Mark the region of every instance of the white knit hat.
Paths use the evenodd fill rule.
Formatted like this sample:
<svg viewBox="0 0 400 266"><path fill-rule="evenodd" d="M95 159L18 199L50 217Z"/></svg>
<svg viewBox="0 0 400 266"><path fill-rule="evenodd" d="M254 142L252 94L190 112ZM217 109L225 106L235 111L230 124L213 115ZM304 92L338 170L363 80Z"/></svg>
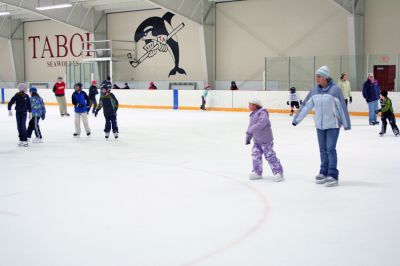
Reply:
<svg viewBox="0 0 400 266"><path fill-rule="evenodd" d="M319 75L327 79L331 77L330 75L330 71L328 67L328 65L327 67L326 65L321 67L316 71L316 75Z"/></svg>
<svg viewBox="0 0 400 266"><path fill-rule="evenodd" d="M256 106L262 107L263 106L261 101L258 99L254 98L250 100L249 103L251 104L258 105Z"/></svg>
<svg viewBox="0 0 400 266"><path fill-rule="evenodd" d="M27 85L23 83L20 83L18 86L18 91L22 92L23 91L27 90Z"/></svg>

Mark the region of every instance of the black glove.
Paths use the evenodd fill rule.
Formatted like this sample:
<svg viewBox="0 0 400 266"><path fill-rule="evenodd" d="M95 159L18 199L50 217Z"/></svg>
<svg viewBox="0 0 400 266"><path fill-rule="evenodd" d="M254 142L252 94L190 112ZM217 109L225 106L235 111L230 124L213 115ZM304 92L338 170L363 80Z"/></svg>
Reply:
<svg viewBox="0 0 400 266"><path fill-rule="evenodd" d="M296 126L298 125L294 122L292 122L293 127L294 126Z"/></svg>
<svg viewBox="0 0 400 266"><path fill-rule="evenodd" d="M300 99L300 105L304 104L303 103L302 99L301 101Z"/></svg>
<svg viewBox="0 0 400 266"><path fill-rule="evenodd" d="M352 103L352 97L350 95L349 100L349 102Z"/></svg>
<svg viewBox="0 0 400 266"><path fill-rule="evenodd" d="M287 105L289 105L289 101L287 101Z"/></svg>
<svg viewBox="0 0 400 266"><path fill-rule="evenodd" d="M45 115L44 113L41 117L42 120L45 120Z"/></svg>

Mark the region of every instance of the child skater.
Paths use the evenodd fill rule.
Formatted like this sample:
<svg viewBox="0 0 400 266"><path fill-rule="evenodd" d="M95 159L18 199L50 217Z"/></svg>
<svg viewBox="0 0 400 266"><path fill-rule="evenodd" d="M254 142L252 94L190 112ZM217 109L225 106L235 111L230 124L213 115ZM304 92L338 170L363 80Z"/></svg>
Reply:
<svg viewBox="0 0 400 266"><path fill-rule="evenodd" d="M210 85L208 84L206 84L203 90L202 95L202 104L200 108L200 109L205 111L206 109L205 107L208 94L208 93L210 89Z"/></svg>
<svg viewBox="0 0 400 266"><path fill-rule="evenodd" d="M42 135L40 130L39 123L40 119L44 120L46 112L45 105L42 98L39 95L36 88L32 87L33 88L30 88L31 99L32 118L29 122L27 136L28 134L28 139L31 139L33 131L35 131L35 134L36 138L32 141L35 143L41 143L42 141Z"/></svg>
<svg viewBox="0 0 400 266"><path fill-rule="evenodd" d="M392 102L390 98L388 98L388 93L387 91L383 91L382 90L380 99L381 109L377 110L376 113L377 113L381 112L381 116L382 124L381 132L378 134L383 137L386 133L387 124L387 120L388 120L392 128L393 132L396 137L399 136L399 130L396 124L396 121L394 113L393 108Z"/></svg>
<svg viewBox="0 0 400 266"><path fill-rule="evenodd" d="M79 137L81 132L80 120L81 121L82 120L86 133L87 137L91 135L90 129L88 121L87 108L88 108L89 100L88 95L82 89L83 84L79 82L74 85L75 91L72 95L72 102L74 106L75 116L75 133L72 135L75 137Z"/></svg>
<svg viewBox="0 0 400 266"><path fill-rule="evenodd" d="M89 89L89 100L88 115L93 105L92 114L95 114L95 111L97 107L97 103L96 96L98 94L97 81L93 79L91 87Z"/></svg>
<svg viewBox="0 0 400 266"><path fill-rule="evenodd" d="M287 101L287 105L290 105L291 109L290 117L291 116L293 116L294 112L294 108L299 109L301 104L302 104L302 99L301 101L297 94L296 89L297 88L293 87L288 91L290 91L289 100Z"/></svg>
<svg viewBox="0 0 400 266"><path fill-rule="evenodd" d="M262 174L263 170L262 163L262 155L264 155L270 166L274 175L273 179L276 183L284 180L283 169L279 159L276 157L276 153L273 149L274 144L273 141L273 135L269 118L269 114L267 110L262 108L262 104L260 100L254 99L249 102L250 118L250 123L246 133L247 134L246 141L246 145L249 145L252 138L254 143L252 150L253 167L253 171L250 175L250 180L262 179Z"/></svg>
<svg viewBox="0 0 400 266"><path fill-rule="evenodd" d="M29 113L29 119L33 118L32 117L31 108L31 104L29 96L26 94L27 90L27 86L21 82L18 87L19 92L14 95L11 99L8 104L9 116L13 116L12 109L12 105L17 105L15 106L17 126L20 141L18 146L23 147L28 147L27 134L26 124L27 116L28 111Z"/></svg>
<svg viewBox="0 0 400 266"><path fill-rule="evenodd" d="M117 119L118 101L113 93L111 93L110 89L104 86L101 89L102 94L100 98L98 107L97 108L95 113L95 117L97 117L99 111L103 108L103 112L106 120L104 132L105 132L105 138L108 139L110 134L111 128L112 128L115 140L116 138L117 140L119 132L117 124Z"/></svg>

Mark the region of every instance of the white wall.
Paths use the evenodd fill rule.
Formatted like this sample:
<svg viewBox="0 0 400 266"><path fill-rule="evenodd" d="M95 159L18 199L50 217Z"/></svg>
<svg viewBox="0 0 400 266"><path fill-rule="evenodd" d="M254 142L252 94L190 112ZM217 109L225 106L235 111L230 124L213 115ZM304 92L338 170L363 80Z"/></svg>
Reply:
<svg viewBox="0 0 400 266"><path fill-rule="evenodd" d="M270 0L266 1L256 0L234 2L217 4L217 19L216 23L217 39L217 80L263 80L264 58L271 56L297 56L320 55L335 55L348 54L347 25L347 13L331 0Z"/></svg>
<svg viewBox="0 0 400 266"><path fill-rule="evenodd" d="M7 39L3 38L0 37L0 60L1 58L0 67L0 87L16 86L15 85L16 79L16 75L13 66L13 56L11 46L11 41Z"/></svg>
<svg viewBox="0 0 400 266"><path fill-rule="evenodd" d="M247 109L249 100L253 98L259 98L264 104L264 106L272 110L290 110L286 103L289 95L288 92L270 91L220 91L214 90L209 93L207 101L207 107L215 108L236 109ZM157 91L145 90L113 90L121 105L126 105L130 107L141 107L146 106L150 108L163 107L173 107L173 90L161 90ZM184 107L199 108L201 101L201 91L189 91L183 90L179 92L179 106ZM368 112L368 107L360 92L353 92L353 103L349 105L349 112ZM56 103L54 93L49 89L40 89L39 93L45 102ZM393 102L395 112L400 114L400 92L391 92L389 96ZM5 89L5 98L7 102L17 91L16 89ZM70 103L73 90L66 90L67 103ZM304 91L298 91L299 95L303 99L307 96L308 92Z"/></svg>

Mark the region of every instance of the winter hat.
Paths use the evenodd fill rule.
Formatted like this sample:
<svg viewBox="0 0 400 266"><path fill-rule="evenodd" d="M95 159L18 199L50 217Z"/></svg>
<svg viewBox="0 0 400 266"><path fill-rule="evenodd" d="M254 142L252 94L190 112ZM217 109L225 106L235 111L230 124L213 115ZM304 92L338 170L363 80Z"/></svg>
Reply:
<svg viewBox="0 0 400 266"><path fill-rule="evenodd" d="M150 84L149 82L150 86L154 86L155 85L154 82L150 82Z"/></svg>
<svg viewBox="0 0 400 266"><path fill-rule="evenodd" d="M32 87L28 90L32 93L37 93L37 91L38 91L36 87Z"/></svg>
<svg viewBox="0 0 400 266"><path fill-rule="evenodd" d="M25 91L27 89L27 85L23 83L20 83L18 86L18 91L21 92Z"/></svg>
<svg viewBox="0 0 400 266"><path fill-rule="evenodd" d="M253 98L255 99L251 99L249 102L249 104L253 104L258 106L261 107L263 106L261 101L259 99Z"/></svg>
<svg viewBox="0 0 400 266"><path fill-rule="evenodd" d="M387 97L388 96L388 92L386 91L381 91L381 95L384 97Z"/></svg>
<svg viewBox="0 0 400 266"><path fill-rule="evenodd" d="M295 92L296 90L296 88L294 87L292 87L289 89L291 92Z"/></svg>
<svg viewBox="0 0 400 266"><path fill-rule="evenodd" d="M79 82L75 84L74 87L75 89L75 87L79 87L81 90L83 86L84 85L80 82Z"/></svg>
<svg viewBox="0 0 400 266"><path fill-rule="evenodd" d="M96 85L98 83L96 82L98 81L94 80L93 79L92 84Z"/></svg>
<svg viewBox="0 0 400 266"><path fill-rule="evenodd" d="M316 75L318 75L327 79L330 78L330 72L328 66L327 67L326 65L321 67L316 71Z"/></svg>

